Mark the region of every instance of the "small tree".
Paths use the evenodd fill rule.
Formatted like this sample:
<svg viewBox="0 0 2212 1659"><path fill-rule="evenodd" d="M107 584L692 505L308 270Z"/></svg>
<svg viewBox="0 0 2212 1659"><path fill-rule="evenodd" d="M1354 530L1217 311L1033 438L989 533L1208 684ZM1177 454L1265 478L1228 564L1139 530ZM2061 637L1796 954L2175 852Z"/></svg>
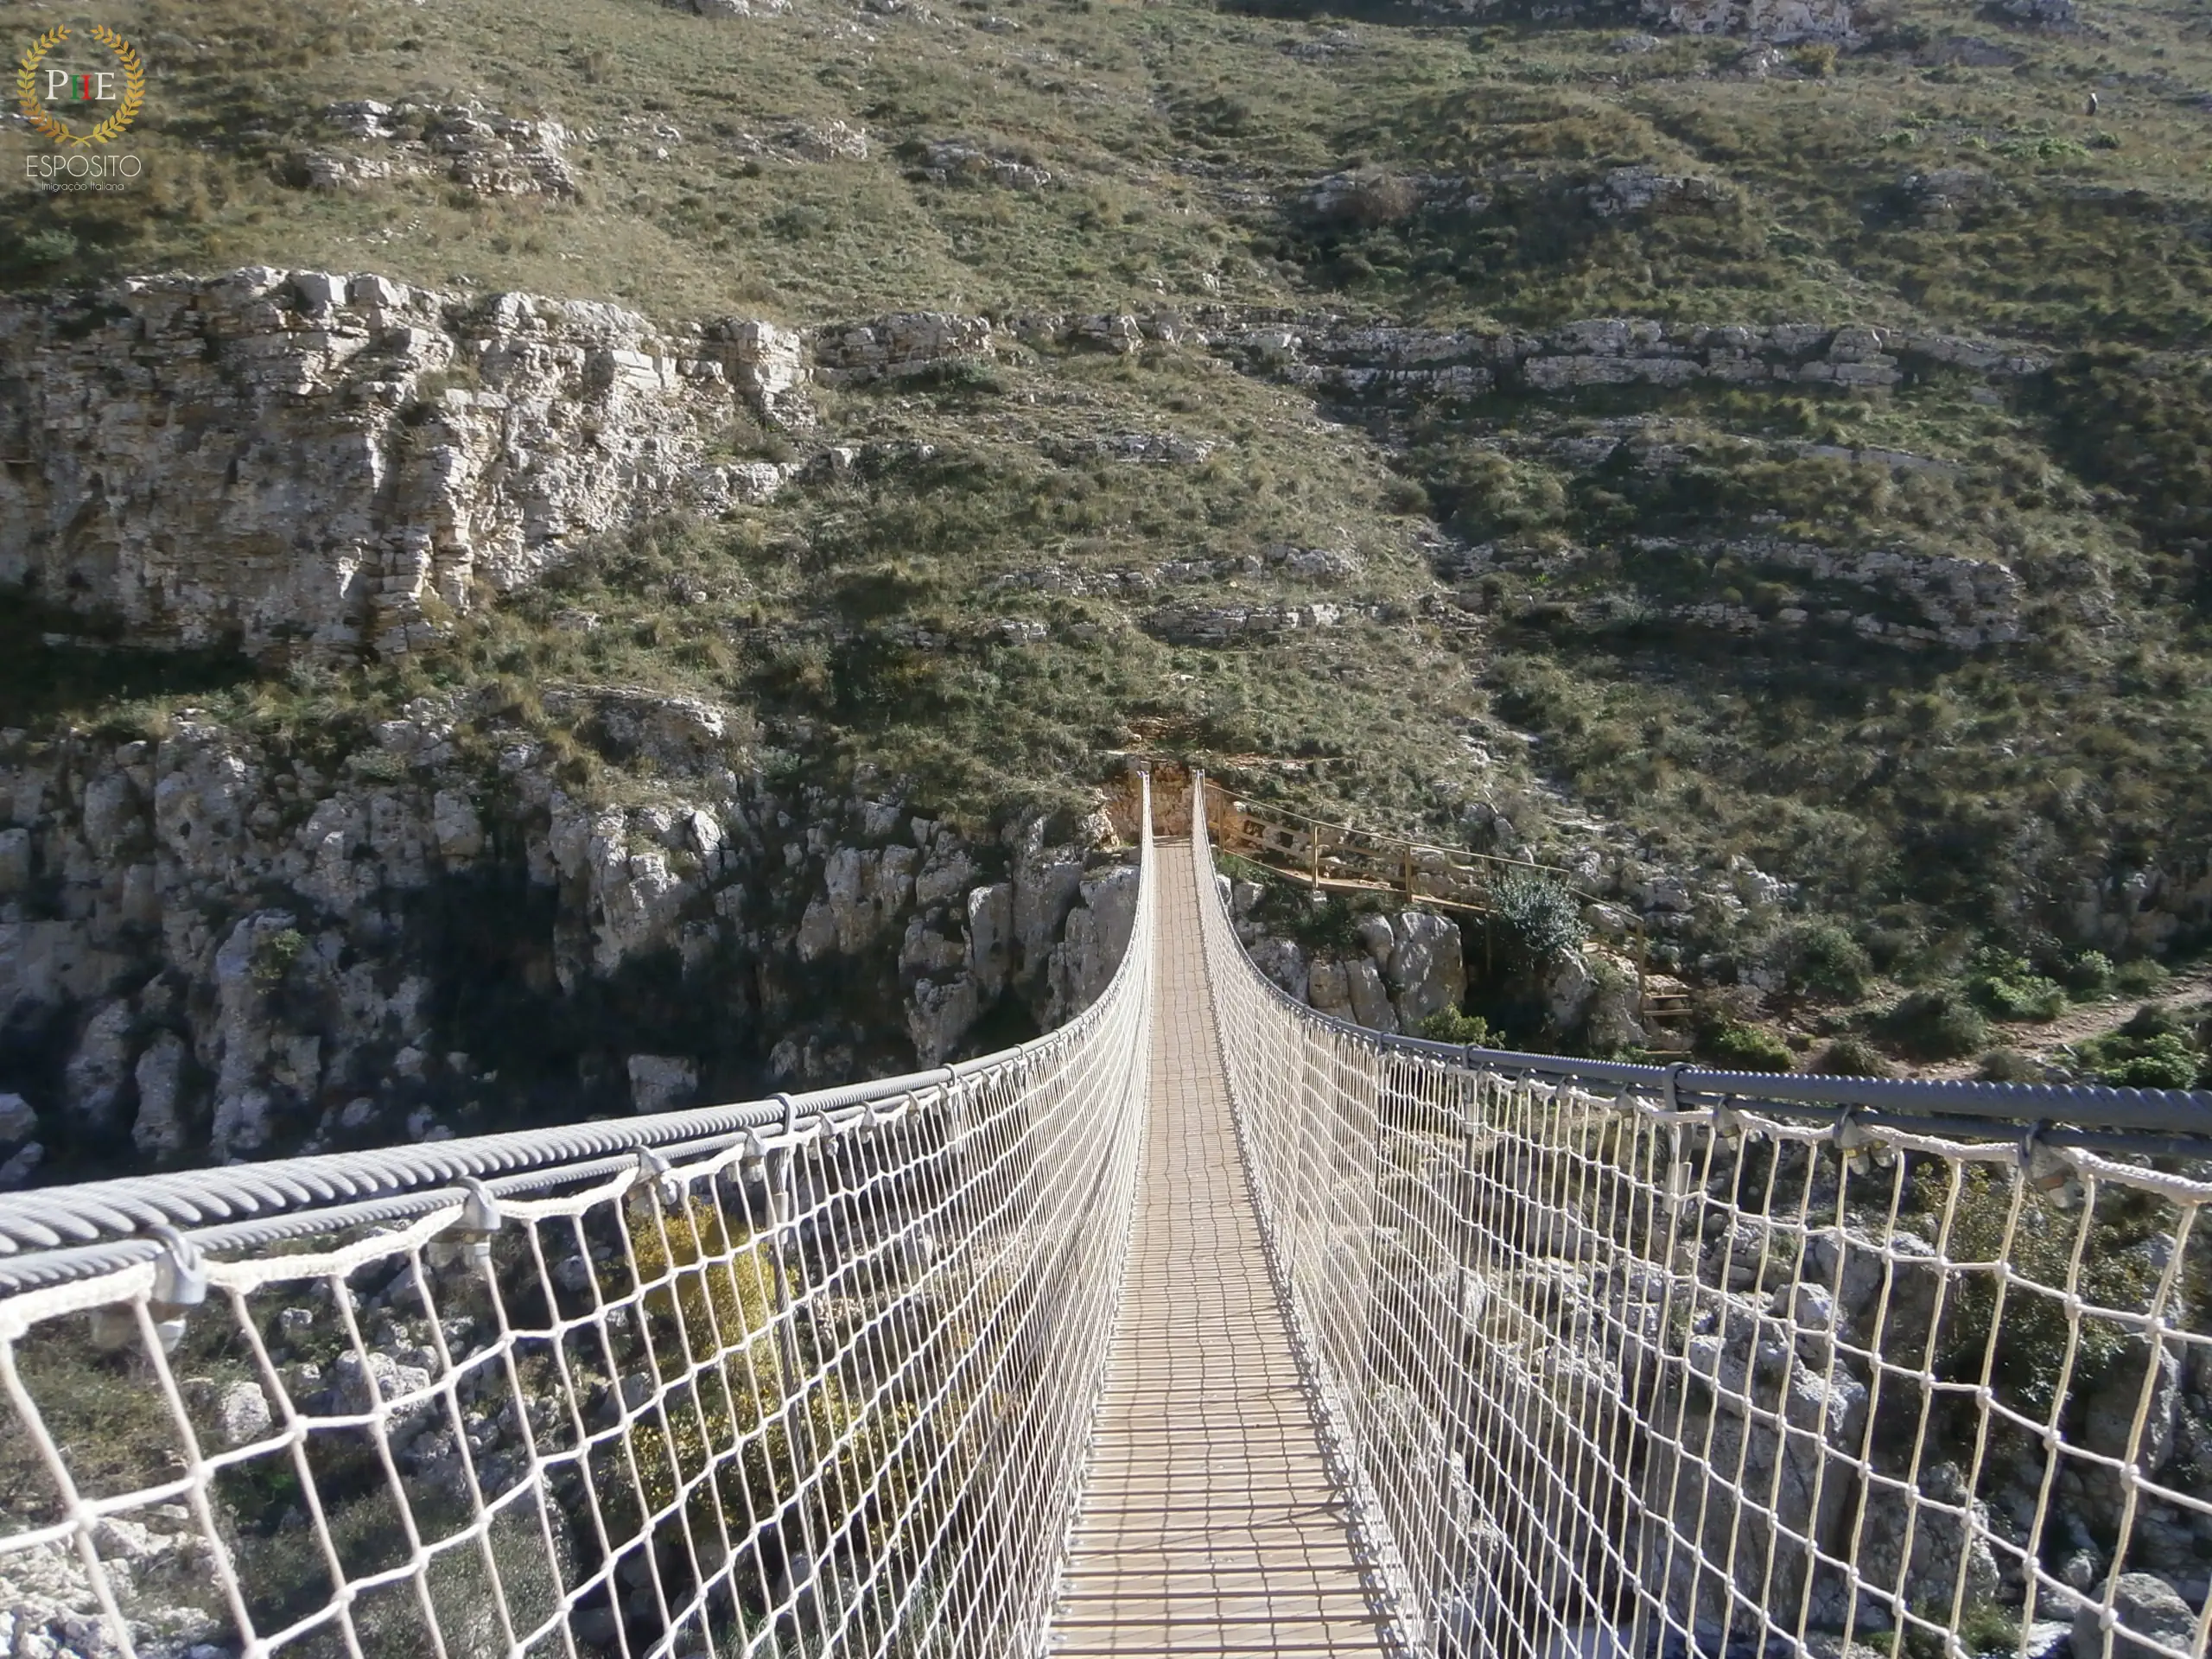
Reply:
<svg viewBox="0 0 2212 1659"><path fill-rule="evenodd" d="M1579 950L1586 935L1575 895L1556 880L1535 869L1508 868L1493 882L1491 897L1503 939L1522 966L1533 972Z"/></svg>

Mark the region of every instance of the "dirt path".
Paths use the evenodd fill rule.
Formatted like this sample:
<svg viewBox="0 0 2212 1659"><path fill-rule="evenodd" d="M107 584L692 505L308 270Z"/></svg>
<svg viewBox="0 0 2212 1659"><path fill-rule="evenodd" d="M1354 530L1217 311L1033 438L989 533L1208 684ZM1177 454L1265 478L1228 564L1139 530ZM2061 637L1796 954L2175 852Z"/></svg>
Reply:
<svg viewBox="0 0 2212 1659"><path fill-rule="evenodd" d="M2037 1059L2054 1053L2058 1048L2116 1030L2146 1001L2164 1002L2183 1009L2212 999L2212 966L2203 966L2175 975L2165 988L2153 996L2115 995L2105 1001L2070 1007L2065 1014L2050 1022L1991 1021L1992 1048L2005 1047ZM1929 1065L1904 1068L1905 1074L1936 1080L1958 1080L1974 1077L1979 1067L1979 1057Z"/></svg>

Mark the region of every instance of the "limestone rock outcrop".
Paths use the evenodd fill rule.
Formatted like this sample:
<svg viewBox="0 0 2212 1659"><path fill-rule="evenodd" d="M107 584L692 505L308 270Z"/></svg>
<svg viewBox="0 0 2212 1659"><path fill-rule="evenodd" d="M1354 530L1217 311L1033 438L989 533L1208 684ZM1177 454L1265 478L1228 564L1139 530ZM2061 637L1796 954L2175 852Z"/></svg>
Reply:
<svg viewBox="0 0 2212 1659"><path fill-rule="evenodd" d="M372 182L410 175L435 176L479 196L543 196L572 200L581 194L579 183L565 158L571 136L559 122L517 118L476 105L456 105L359 99L331 105L323 116L333 134L365 146L360 149L318 149L303 153L297 164L307 185L318 189L358 188Z"/></svg>
<svg viewBox="0 0 2212 1659"><path fill-rule="evenodd" d="M764 322L732 319L678 334L612 305L509 294L476 298L411 288L378 276L251 268L216 278L133 277L75 301L23 297L0 303L0 444L15 463L0 474L0 578L71 608L112 615L146 642L207 645L234 638L258 654L399 650L426 639L439 618L531 581L582 537L696 496L727 499L764 483L707 464L708 442L741 410L781 423L806 419L804 356L798 335Z"/></svg>
<svg viewBox="0 0 2212 1659"><path fill-rule="evenodd" d="M499 712L421 698L336 762L188 715L157 741L0 734L0 815L26 874L0 901L0 1183L69 1174L443 1135L551 1116L656 1109L937 1064L963 1052L978 1021L1008 1001L1014 1030L1069 1019L1103 990L1131 933L1136 874L1096 824L1060 842L1033 817L971 837L860 786L772 781L728 709L626 687L568 687L545 694L563 728L612 760L636 760L656 782L620 804L575 793L545 742ZM467 753L496 756L496 782Z"/></svg>
<svg viewBox="0 0 2212 1659"><path fill-rule="evenodd" d="M1852 0L1643 0L1643 15L1652 24L1691 34L1739 35L1776 42L1848 41L1854 35L1855 22Z"/></svg>
<svg viewBox="0 0 2212 1659"><path fill-rule="evenodd" d="M1255 967L1288 994L1320 1012L1381 1031L1413 1033L1434 1013L1459 1007L1466 990L1463 936L1458 924L1427 911L1408 910L1400 913L1371 912L1357 922L1358 948L1309 956L1295 941L1264 933L1249 919L1240 921L1240 931Z"/></svg>
<svg viewBox="0 0 2212 1659"><path fill-rule="evenodd" d="M1868 642L1910 650L1940 645L1964 651L2018 644L2026 637L2026 585L2005 563L1908 547L1837 548L1765 537L1703 541L1636 536L1624 544L1654 569L1724 557L1758 571L1773 583L1769 601L1761 607L1720 599L1669 602L1610 586L1542 601L1586 628L1599 628L1624 616L1667 620L1678 625L1742 635L1813 627L1848 631ZM1490 569L1540 569L1557 594L1573 594L1558 578L1615 562L1578 548L1525 553L1484 544L1460 552L1452 562L1454 575L1470 580ZM1609 454L1614 446L1605 441L1593 447Z"/></svg>

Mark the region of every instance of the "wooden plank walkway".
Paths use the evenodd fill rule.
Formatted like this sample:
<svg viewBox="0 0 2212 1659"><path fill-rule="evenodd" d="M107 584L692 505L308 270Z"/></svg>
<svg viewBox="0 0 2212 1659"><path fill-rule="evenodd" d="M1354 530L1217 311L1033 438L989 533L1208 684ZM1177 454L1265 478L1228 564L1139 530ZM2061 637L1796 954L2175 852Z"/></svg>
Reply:
<svg viewBox="0 0 2212 1659"><path fill-rule="evenodd" d="M1199 935L1199 893L1187 843L1162 842L1155 845L1159 900L1147 1132L1128 1272L1081 1512L1071 1539L1049 1648L1056 1655L1382 1655L1387 1627L1356 1556L1293 1356L1236 1147Z"/></svg>

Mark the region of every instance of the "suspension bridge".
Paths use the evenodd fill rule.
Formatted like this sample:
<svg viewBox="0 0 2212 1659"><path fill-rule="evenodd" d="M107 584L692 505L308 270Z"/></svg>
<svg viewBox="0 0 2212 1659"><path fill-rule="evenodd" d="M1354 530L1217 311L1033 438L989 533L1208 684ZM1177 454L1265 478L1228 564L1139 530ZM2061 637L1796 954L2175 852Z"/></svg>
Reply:
<svg viewBox="0 0 2212 1659"><path fill-rule="evenodd" d="M270 1655L666 1656L1408 1654L1452 1659L1925 1659L1982 1654L2196 1659L2207 1649L2212 1491L2176 1450L2179 1395L2212 1388L2203 1211L2212 1192L2212 1100L2190 1094L1735 1074L1472 1050L1361 1031L1294 1003L1250 968L1224 909L1202 809L1182 839L1154 841L1147 796L1132 942L1105 995L1068 1026L1021 1046L937 1071L770 1101L536 1132L60 1187L0 1199L0 1651L220 1659Z"/></svg>

